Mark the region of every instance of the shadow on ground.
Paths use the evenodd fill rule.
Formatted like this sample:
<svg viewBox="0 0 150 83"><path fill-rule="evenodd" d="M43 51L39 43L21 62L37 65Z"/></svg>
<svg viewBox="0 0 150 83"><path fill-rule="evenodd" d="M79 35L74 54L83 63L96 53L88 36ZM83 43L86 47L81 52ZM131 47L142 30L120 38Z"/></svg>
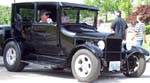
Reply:
<svg viewBox="0 0 150 83"><path fill-rule="evenodd" d="M37 74L45 76L57 77L61 78L74 79L74 78L71 72L66 70L58 70L44 69L26 69L21 72L23 73L28 73Z"/></svg>

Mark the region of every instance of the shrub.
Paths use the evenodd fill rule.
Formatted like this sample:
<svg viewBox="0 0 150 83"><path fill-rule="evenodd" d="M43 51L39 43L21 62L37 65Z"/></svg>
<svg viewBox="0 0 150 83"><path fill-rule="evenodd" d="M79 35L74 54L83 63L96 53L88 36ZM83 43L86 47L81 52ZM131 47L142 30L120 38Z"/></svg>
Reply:
<svg viewBox="0 0 150 83"><path fill-rule="evenodd" d="M146 34L150 34L150 25L146 25Z"/></svg>

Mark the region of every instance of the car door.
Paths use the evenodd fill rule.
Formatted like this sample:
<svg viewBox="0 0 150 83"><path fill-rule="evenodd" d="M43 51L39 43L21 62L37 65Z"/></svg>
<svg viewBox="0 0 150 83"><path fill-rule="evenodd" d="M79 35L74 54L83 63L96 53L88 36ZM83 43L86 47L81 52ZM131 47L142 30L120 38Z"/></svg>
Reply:
<svg viewBox="0 0 150 83"><path fill-rule="evenodd" d="M57 31L57 27L55 25L45 24L33 24L31 32L31 38L32 46L33 46L35 51L34 52L39 54L50 55L59 55L60 51L60 47L58 39Z"/></svg>

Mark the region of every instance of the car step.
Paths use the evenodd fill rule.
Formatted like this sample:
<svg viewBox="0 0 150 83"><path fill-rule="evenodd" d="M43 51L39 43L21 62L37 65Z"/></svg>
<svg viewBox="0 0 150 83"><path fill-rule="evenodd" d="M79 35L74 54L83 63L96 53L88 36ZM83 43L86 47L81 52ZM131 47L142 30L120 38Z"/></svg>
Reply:
<svg viewBox="0 0 150 83"><path fill-rule="evenodd" d="M40 61L30 60L26 61L22 60L22 62L34 65L39 65L45 68L53 69L54 68L62 68L64 64L64 63L59 64L46 61Z"/></svg>

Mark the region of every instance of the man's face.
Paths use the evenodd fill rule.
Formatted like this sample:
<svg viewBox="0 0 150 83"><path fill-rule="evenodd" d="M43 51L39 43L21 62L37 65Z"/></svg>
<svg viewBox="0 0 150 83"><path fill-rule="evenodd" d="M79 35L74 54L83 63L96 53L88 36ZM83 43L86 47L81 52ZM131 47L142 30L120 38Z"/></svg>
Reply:
<svg viewBox="0 0 150 83"><path fill-rule="evenodd" d="M48 17L49 19L49 14L48 16L45 12L41 17L42 22L47 22Z"/></svg>

